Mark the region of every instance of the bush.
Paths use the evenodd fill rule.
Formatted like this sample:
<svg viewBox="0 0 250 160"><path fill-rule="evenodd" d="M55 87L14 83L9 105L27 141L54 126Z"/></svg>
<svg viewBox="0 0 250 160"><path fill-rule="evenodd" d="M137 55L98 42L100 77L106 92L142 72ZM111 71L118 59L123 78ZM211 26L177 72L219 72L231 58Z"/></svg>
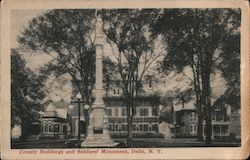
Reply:
<svg viewBox="0 0 250 160"><path fill-rule="evenodd" d="M160 133L134 133L133 136L135 138L164 138L164 135Z"/></svg>
<svg viewBox="0 0 250 160"><path fill-rule="evenodd" d="M127 138L128 134L126 133L111 133L111 137L114 138Z"/></svg>
<svg viewBox="0 0 250 160"><path fill-rule="evenodd" d="M133 133L133 138L164 138L164 135L160 133L151 133L147 132L149 133ZM127 138L128 134L126 133L111 133L111 137L114 138Z"/></svg>

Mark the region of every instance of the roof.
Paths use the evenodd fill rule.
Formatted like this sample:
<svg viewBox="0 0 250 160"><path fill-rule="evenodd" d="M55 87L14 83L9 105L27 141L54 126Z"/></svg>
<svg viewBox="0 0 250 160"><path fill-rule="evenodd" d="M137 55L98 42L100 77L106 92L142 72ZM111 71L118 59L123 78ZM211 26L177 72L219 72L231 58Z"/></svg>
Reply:
<svg viewBox="0 0 250 160"><path fill-rule="evenodd" d="M66 119L67 117L67 115L68 109L56 109L57 113L57 116L60 118Z"/></svg>
<svg viewBox="0 0 250 160"><path fill-rule="evenodd" d="M68 107L68 104L62 101L58 101L60 102L50 103L47 108L43 113L43 117L56 117L66 119L67 117L68 109L67 105Z"/></svg>
<svg viewBox="0 0 250 160"><path fill-rule="evenodd" d="M52 103L51 102L45 111L46 112L52 112L56 111L56 106Z"/></svg>
<svg viewBox="0 0 250 160"><path fill-rule="evenodd" d="M195 106L194 101L191 100L190 102L186 103L184 103L184 109L183 106L181 103L175 103L174 106L174 111L182 111L186 110L186 111L190 110L191 111L196 110Z"/></svg>

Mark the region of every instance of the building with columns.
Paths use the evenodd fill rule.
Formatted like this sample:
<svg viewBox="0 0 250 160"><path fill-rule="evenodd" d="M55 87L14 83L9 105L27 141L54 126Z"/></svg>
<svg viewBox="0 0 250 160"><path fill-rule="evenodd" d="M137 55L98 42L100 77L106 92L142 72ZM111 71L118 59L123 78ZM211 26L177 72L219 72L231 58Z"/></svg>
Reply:
<svg viewBox="0 0 250 160"><path fill-rule="evenodd" d="M198 126L198 116L195 108L195 104L191 101L187 103L175 105L175 108L179 108L175 110L176 136L179 137L195 137L197 136ZM229 136L231 132L230 127L230 123L231 125L232 121L227 113L228 111L227 107L219 106L214 106L212 110L212 138L215 139L224 138ZM205 137L205 119L203 122L203 137Z"/></svg>
<svg viewBox="0 0 250 160"><path fill-rule="evenodd" d="M41 114L41 133L39 137L40 139L45 138L63 138L67 135L68 127L69 129L69 124L67 123L68 115L68 109L64 107L65 105L65 103L59 102L54 104L53 103L49 104L49 105L45 111Z"/></svg>

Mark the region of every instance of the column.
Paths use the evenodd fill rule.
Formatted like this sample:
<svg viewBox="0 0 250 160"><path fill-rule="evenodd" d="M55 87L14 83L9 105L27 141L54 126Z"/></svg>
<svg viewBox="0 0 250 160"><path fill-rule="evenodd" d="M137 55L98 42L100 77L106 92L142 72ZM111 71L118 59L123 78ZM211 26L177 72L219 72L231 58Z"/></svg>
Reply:
<svg viewBox="0 0 250 160"><path fill-rule="evenodd" d="M103 83L102 85L103 80L103 76L102 69L103 69L102 64L102 58L103 46L100 44L96 44L96 89L95 87L96 91L96 98L95 103L96 105L100 104L104 104L102 95L103 87Z"/></svg>
<svg viewBox="0 0 250 160"><path fill-rule="evenodd" d="M219 125L220 131L220 138L222 136L221 131L221 125Z"/></svg>

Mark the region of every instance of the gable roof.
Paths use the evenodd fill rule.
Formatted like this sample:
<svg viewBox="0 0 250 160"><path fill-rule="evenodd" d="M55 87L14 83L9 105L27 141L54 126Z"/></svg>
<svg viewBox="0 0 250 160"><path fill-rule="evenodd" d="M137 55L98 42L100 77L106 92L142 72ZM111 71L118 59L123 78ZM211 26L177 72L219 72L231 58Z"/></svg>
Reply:
<svg viewBox="0 0 250 160"><path fill-rule="evenodd" d="M184 103L184 108L183 105L180 103L174 103L174 111L190 110L195 110L196 108L195 109L195 104L193 100L190 101L186 103Z"/></svg>
<svg viewBox="0 0 250 160"><path fill-rule="evenodd" d="M47 108L43 113L43 117L56 117L65 119L67 118L68 110L68 104L63 101L57 101L59 102L51 103L49 104Z"/></svg>

